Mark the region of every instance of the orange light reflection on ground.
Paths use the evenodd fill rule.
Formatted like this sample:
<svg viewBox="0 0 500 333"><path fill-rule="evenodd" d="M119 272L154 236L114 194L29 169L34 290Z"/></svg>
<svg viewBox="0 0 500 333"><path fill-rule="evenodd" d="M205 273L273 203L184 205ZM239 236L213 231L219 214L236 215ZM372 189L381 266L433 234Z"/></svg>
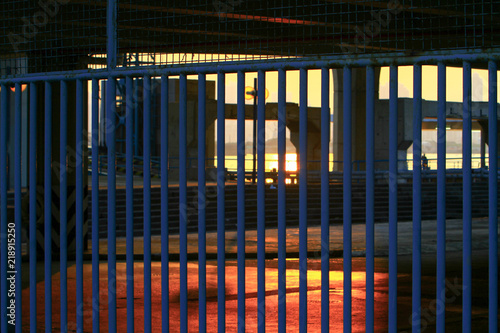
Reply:
<svg viewBox="0 0 500 333"><path fill-rule="evenodd" d="M314 332L320 331L321 315L321 281L320 260L313 259L308 262L308 331ZM286 283L287 331L298 331L299 317L299 260L287 260ZM342 332L343 271L336 269L341 267L341 263L335 263L336 259L332 259L330 275L330 332ZM277 260L266 260L266 329L272 333L278 330L277 316L278 306L278 279ZM251 332L256 331L258 310L257 301L257 260L246 260L245 282L246 306L246 329ZM238 279L235 261L228 260L226 264L226 330L232 332L237 330L237 311ZM363 332L365 327L365 272L355 271L352 274L352 332ZM179 284L179 262L169 262L169 273L170 331L179 332L180 305ZM217 266L215 261L207 261L207 320L209 332L215 332L217 328ZM198 264L191 261L188 265L188 314L190 331L198 331ZM152 323L153 331L161 331L161 262L152 262L152 269ZM386 330L387 304L387 296L386 291L387 273L375 273L376 301L375 317L379 322L376 331ZM84 332L92 332L92 293L91 264L85 264L83 272L84 276L84 298L83 302L84 324ZM126 262L118 262L116 287L118 306L118 318L126 318ZM68 267L68 328L76 329L75 277L76 273L74 264ZM100 318L102 330L108 329L107 274L106 263L101 263L100 298ZM54 262L54 276L52 276L53 296L53 329L60 330L59 297L60 275L58 271L58 263ZM136 295L144 295L143 264L137 261L134 265L134 287ZM138 329L143 327L144 323L142 296L135 300L135 324ZM43 301L38 301L38 324L41 330L44 325L44 316ZM29 288L23 288L23 312L29 313ZM44 298L44 280L37 282L37 293L40 300ZM126 320L117 320L118 332L126 331ZM22 318L24 327L29 327L29 315Z"/></svg>

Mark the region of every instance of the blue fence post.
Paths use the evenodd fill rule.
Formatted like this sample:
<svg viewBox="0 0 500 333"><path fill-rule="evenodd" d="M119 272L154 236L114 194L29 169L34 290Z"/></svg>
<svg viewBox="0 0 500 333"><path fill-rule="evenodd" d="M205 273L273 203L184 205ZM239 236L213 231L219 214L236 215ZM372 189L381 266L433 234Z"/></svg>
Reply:
<svg viewBox="0 0 500 333"><path fill-rule="evenodd" d="M75 210L76 220L75 224L76 250L76 301L77 311L76 315L77 325L77 331L83 331L84 327L83 312L83 226L83 156L84 154L83 149L87 149L83 145L83 105L84 101L83 92L83 80L77 80L76 85L76 126L75 130L76 134L76 164L75 168L76 176L76 195Z"/></svg>
<svg viewBox="0 0 500 333"><path fill-rule="evenodd" d="M106 29L107 37L107 53L106 51L107 59L107 65L108 69L114 69L117 64L117 0L108 0L107 3Z"/></svg>
<svg viewBox="0 0 500 333"><path fill-rule="evenodd" d="M344 332L351 332L351 313L352 281L351 273L352 271L352 246L351 205L352 193L351 195L352 179L352 170L351 166L352 156L351 138L352 124L352 112L351 103L352 97L351 93L352 85L352 69L346 66L343 70L343 151L344 160L343 179L343 272L344 276L343 281L343 328Z"/></svg>
<svg viewBox="0 0 500 333"><path fill-rule="evenodd" d="M161 207L162 205L161 214L161 271L162 275L161 279L162 303L162 332L167 333L169 330L169 248L169 238L168 199L168 113L169 109L168 104L168 77L164 74L161 78Z"/></svg>
<svg viewBox="0 0 500 333"><path fill-rule="evenodd" d="M49 82L45 82L45 110L44 153L44 251L45 249L44 257L45 291L46 295L51 295L52 291L52 212L52 179L51 175L52 171L52 84ZM50 332L52 325L52 297L45 297L45 326L46 332Z"/></svg>
<svg viewBox="0 0 500 333"><path fill-rule="evenodd" d="M22 83L16 83L15 88L15 117L14 160L14 180L15 210L14 214L15 218L15 237L16 241L15 248L15 264L16 276L15 280L17 286L21 285L22 279L22 246L21 242L22 216L21 208L22 203L21 192L21 143L22 137L21 133L22 113ZM22 311L16 311L16 324L15 329L16 333L22 333ZM22 309L22 292L21 288L17 288L15 298L16 305L18 309Z"/></svg>
<svg viewBox="0 0 500 333"><path fill-rule="evenodd" d="M115 136L116 88L116 79L109 75L106 90L106 110L107 114L106 125L106 142L108 150L107 172L108 176L108 277L108 327L110 333L115 333L117 329L116 326L116 304L116 211L116 165ZM107 44L107 66L108 70L116 69L117 61L117 0L107 0L106 22Z"/></svg>
<svg viewBox="0 0 500 333"><path fill-rule="evenodd" d="M151 76L144 76L144 88L143 92L144 96L143 123L143 166L144 170L143 177L143 190L144 208L143 212L144 222L144 233L143 237L144 241L144 325L144 332L149 333L152 331L152 316L151 312L152 308L151 270ZM179 186L182 188L182 182Z"/></svg>
<svg viewBox="0 0 500 333"><path fill-rule="evenodd" d="M199 276L199 332L206 332L207 328L206 309L206 221L206 145L206 78L205 74L199 74L198 77L198 254Z"/></svg>
<svg viewBox="0 0 500 333"><path fill-rule="evenodd" d="M472 275L471 271L472 249L472 208L471 204L472 188L472 173L471 164L472 142L471 134L472 128L471 103L471 64L468 62L463 62L463 132L462 136L463 140L463 160L462 164L463 174L463 264L463 295L462 324L463 332L471 332L472 312L471 302L472 298Z"/></svg>
<svg viewBox="0 0 500 333"><path fill-rule="evenodd" d="M498 236L498 191L498 150L497 99L497 63L493 61L489 61L488 97L489 103L488 123L489 145L489 332L498 332Z"/></svg>
<svg viewBox="0 0 500 333"><path fill-rule="evenodd" d="M422 139L422 68L421 64L415 64L413 68L414 87L413 94L413 185L413 232L412 271L412 332L419 332L421 324L421 157L422 151L421 147Z"/></svg>
<svg viewBox="0 0 500 333"><path fill-rule="evenodd" d="M108 205L107 209L108 223L108 329L110 333L116 333L117 329L116 326L117 312L116 307L117 303L116 292L116 170L115 165L116 161L115 138L116 87L116 80L110 76L107 81L106 96L106 128L107 160L107 177Z"/></svg>
<svg viewBox="0 0 500 333"><path fill-rule="evenodd" d="M36 163L37 141L37 90L36 83L30 83L30 112L29 121L30 125L29 152L29 219L29 263L30 267L29 271L30 277L30 332L35 333L37 332L37 283L36 279L37 273L37 242L36 238L37 216L36 198L37 194L36 179Z"/></svg>
<svg viewBox="0 0 500 333"><path fill-rule="evenodd" d="M299 124L299 139L300 143L299 150L299 290L299 332L307 332L307 323L308 319L307 312L307 250L308 250L307 243L307 180L307 157L308 111L307 95L308 81L308 73L307 69L300 69L300 77Z"/></svg>
<svg viewBox="0 0 500 333"><path fill-rule="evenodd" d="M398 130L398 67L395 65L391 65L390 72L389 131L389 333L397 333L397 246L398 242L397 237L397 221L398 199L397 195L398 185L398 160L397 156Z"/></svg>
<svg viewBox="0 0 500 333"><path fill-rule="evenodd" d="M225 72L218 72L217 77L217 285L221 286L225 286L225 172L225 85ZM225 332L225 288L218 288L218 333Z"/></svg>
<svg viewBox="0 0 500 333"><path fill-rule="evenodd" d="M100 320L99 315L100 311L99 280L99 169L99 80L93 78L92 83L92 134L92 192L92 276L92 302L93 306L92 311L93 322L92 327L94 333L100 332ZM61 151L61 156L63 155Z"/></svg>
<svg viewBox="0 0 500 333"><path fill-rule="evenodd" d="M107 112L106 127L106 143L108 150L108 161L107 165L108 181L108 312L108 327L110 333L116 333L116 211L116 174L115 127L116 97L116 79L109 76L106 89L106 114ZM115 68L117 63L117 13L118 9L116 0L108 0L106 16L106 22L107 48L106 52L107 58L107 67L111 70Z"/></svg>
<svg viewBox="0 0 500 333"><path fill-rule="evenodd" d="M265 333L265 276L265 124L266 120L265 107L265 83L266 73L262 70L258 70L258 113L257 117L258 121L257 153L258 155L257 176L257 265L258 267L257 278L258 292L257 290L258 330L259 333Z"/></svg>
<svg viewBox="0 0 500 333"><path fill-rule="evenodd" d="M444 300L440 298L444 293L445 288L446 256L445 250L446 230L446 67L441 61L438 65L438 122L437 126L438 152L437 187L437 240L436 295L436 302L441 301L444 310L445 305ZM436 328L438 332L444 332L445 311L438 311L436 318Z"/></svg>
<svg viewBox="0 0 500 333"><path fill-rule="evenodd" d="M134 233L134 227L133 190L133 115L134 94L133 83L133 78L127 75L126 80L126 112L125 116L126 138L126 197L126 261L127 305L127 332L134 332L135 325L134 314Z"/></svg>
<svg viewBox="0 0 500 333"><path fill-rule="evenodd" d="M238 312L238 331L241 332L245 331L245 73L240 70L237 74L237 258L238 296L237 294L238 302L237 310Z"/></svg>
<svg viewBox="0 0 500 333"><path fill-rule="evenodd" d="M365 328L367 332L374 332L374 183L374 172L375 130L375 112L374 108L375 100L375 72L372 66L366 67L366 183L365 187L366 193L366 317Z"/></svg>
<svg viewBox="0 0 500 333"><path fill-rule="evenodd" d="M321 249L321 331L325 333L329 332L330 316L330 277L330 238L329 234L330 232L329 217L330 197L329 193L330 189L329 178L330 171L329 158L330 122L329 97L330 90L329 83L329 68L322 68L321 71L321 159Z"/></svg>
<svg viewBox="0 0 500 333"><path fill-rule="evenodd" d="M182 333L188 331L188 320L187 277L187 221L187 146L187 78L185 74L181 74L179 84L179 218L179 237L180 279L180 312L181 320L180 327Z"/></svg>
<svg viewBox="0 0 500 333"><path fill-rule="evenodd" d="M187 313L188 309L187 290L187 215L187 130L187 79L185 74L181 74L179 84L179 218L179 240L180 276L181 310L181 332L186 332L188 327L188 317Z"/></svg>
<svg viewBox="0 0 500 333"><path fill-rule="evenodd" d="M285 182L286 172L285 168L286 164L285 158L286 152L286 72L283 68L278 71L278 332L286 332L286 189Z"/></svg>
<svg viewBox="0 0 500 333"><path fill-rule="evenodd" d="M138 77L137 79L133 81L133 117L134 130L133 131L133 142L134 146L133 155L138 157L139 153L139 109L140 105L139 100L140 81Z"/></svg>

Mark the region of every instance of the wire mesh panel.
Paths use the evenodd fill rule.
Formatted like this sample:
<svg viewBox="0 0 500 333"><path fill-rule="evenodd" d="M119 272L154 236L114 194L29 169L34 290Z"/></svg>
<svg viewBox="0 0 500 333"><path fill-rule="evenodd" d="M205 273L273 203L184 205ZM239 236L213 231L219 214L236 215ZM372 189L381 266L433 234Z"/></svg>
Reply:
<svg viewBox="0 0 500 333"><path fill-rule="evenodd" d="M98 2L87 0L76 1L62 0L53 1L49 0L36 1L32 0L25 0L21 1L2 1L2 19L0 45L2 56L1 75L81 69L87 68L91 56L96 53L101 54L106 53L106 7L99 6Z"/></svg>
<svg viewBox="0 0 500 333"><path fill-rule="evenodd" d="M370 53L400 51L412 53L434 50L499 46L495 35L500 27L494 18L500 9L497 1L442 1L432 2L395 0L375 2L371 1L271 1L265 3L217 0L210 3L172 3L159 5L149 2L125 1L118 4L118 33L123 61L130 65L183 63L264 59L287 57L302 57L338 54Z"/></svg>

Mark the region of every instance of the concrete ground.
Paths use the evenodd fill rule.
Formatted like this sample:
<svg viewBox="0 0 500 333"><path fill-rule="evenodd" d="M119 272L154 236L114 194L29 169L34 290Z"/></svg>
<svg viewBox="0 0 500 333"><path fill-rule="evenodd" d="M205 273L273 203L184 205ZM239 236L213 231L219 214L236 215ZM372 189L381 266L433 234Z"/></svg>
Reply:
<svg viewBox="0 0 500 333"><path fill-rule="evenodd" d="M473 258L472 262L473 288L472 320L474 332L488 332L488 223L486 219L476 219L473 223ZM462 220L447 220L447 295L446 314L447 332L461 331L462 263ZM433 300L435 296L436 248L436 221L425 221L422 225L422 299L423 331L435 331L436 306ZM400 332L411 331L411 270L412 222L403 222L398 224L398 327ZM375 255L375 328L377 332L387 331L388 309L388 224L376 224ZM365 328L365 224L353 225L352 296L352 332L363 332ZM334 225L330 227L332 257L330 261L330 332L342 331L343 286L342 225ZM312 226L308 231L308 332L320 331L320 291L321 285L320 259L316 253L320 245L320 229ZM298 331L299 310L298 301L299 295L298 228L288 228L287 233L287 331L293 332ZM266 232L266 251L270 259L266 259L266 327L268 332L277 332L277 260L272 258L277 251L277 230L269 228ZM248 255L246 262L246 320L248 333L257 330L257 264L255 257L257 240L255 231L246 231L246 251ZM117 298L118 332L126 332L126 288L125 239L117 239ZM237 328L237 285L236 260L230 259L226 261L226 327L228 332L235 332ZM141 256L143 249L143 238L135 238L134 252L140 259L136 259L134 271L135 332L143 332L143 266ZM207 260L207 312L208 332L217 331L217 266L214 260ZM189 332L198 332L198 263L194 260L188 263L188 304ZM179 263L172 260L169 267L170 328L172 332L179 332ZM154 260L152 264L152 281L153 333L161 330L161 262ZM84 277L84 332L92 332L92 298L91 261L86 260L83 267ZM76 279L76 265L70 261L68 271L68 317L70 331L76 331L76 304L75 299ZM100 309L101 331L107 332L107 263L105 259L100 263ZM60 308L59 285L60 281L59 262L54 262L52 280L53 328L56 332L60 330L59 314ZM44 331L44 288L43 263L38 263L37 291L38 297L38 331ZM29 323L29 308L28 265L23 264L23 325L28 331ZM236 250L236 232L226 232L226 252L228 258L234 257ZM209 259L215 259L217 233L207 233L207 255ZM188 253L195 257L198 246L196 234L189 234L188 239ZM171 258L175 258L179 248L178 236L172 235L169 241ZM153 259L159 259L160 247L160 237L152 237ZM99 253L107 254L107 241L101 240ZM84 256L90 260L90 250Z"/></svg>

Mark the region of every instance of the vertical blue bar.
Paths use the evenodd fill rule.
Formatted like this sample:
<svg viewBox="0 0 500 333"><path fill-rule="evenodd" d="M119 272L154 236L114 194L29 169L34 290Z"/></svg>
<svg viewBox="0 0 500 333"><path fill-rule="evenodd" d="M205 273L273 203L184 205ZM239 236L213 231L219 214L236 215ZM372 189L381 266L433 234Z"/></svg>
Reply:
<svg viewBox="0 0 500 333"><path fill-rule="evenodd" d="M397 154L398 132L398 67L393 64L390 68L390 84L389 137L389 332L393 333L397 332L397 221L398 217L397 214L398 203L397 199L398 158Z"/></svg>
<svg viewBox="0 0 500 333"><path fill-rule="evenodd" d="M217 263L218 307L218 333L225 332L225 73L219 71L217 77Z"/></svg>
<svg viewBox="0 0 500 333"><path fill-rule="evenodd" d="M329 83L329 72L328 68L322 68L321 71L321 331L325 333L329 332L330 306L330 281L329 277L330 271L330 239L329 210L330 202L329 189L330 191L329 177L330 173L329 168L329 151L330 129L330 120L329 97L330 90Z"/></svg>
<svg viewBox="0 0 500 333"><path fill-rule="evenodd" d="M351 134L352 130L351 99L352 72L351 68L346 66L343 70L343 126L343 152L344 156L343 181L343 270L344 276L343 283L344 287L343 300L343 326L344 332L351 332L351 312L352 280L351 276L352 268L352 236L351 215L352 183L352 170L351 166L352 160Z"/></svg>
<svg viewBox="0 0 500 333"><path fill-rule="evenodd" d="M489 99L488 129L489 137L489 332L498 332L498 237L498 201L498 150L497 100L497 63L491 60L488 65L489 69L489 81L488 79Z"/></svg>
<svg viewBox="0 0 500 333"><path fill-rule="evenodd" d="M134 322L134 237L134 233L133 190L133 115L134 92L133 85L133 78L127 75L126 80L126 113L125 117L126 127L126 145L126 218L126 256L127 310L127 332L134 332L135 327Z"/></svg>
<svg viewBox="0 0 500 333"><path fill-rule="evenodd" d="M76 83L76 162L75 170L76 174L76 197L75 208L76 220L75 224L76 244L76 307L77 311L76 315L77 325L77 331L83 331L83 327L84 323L83 318L83 148L84 150L83 143L83 84L82 80L77 80Z"/></svg>
<svg viewBox="0 0 500 333"><path fill-rule="evenodd" d="M61 89L60 93L61 98L60 119L60 131L59 160L61 164L60 175L60 205L59 209L60 213L59 238L61 252L60 256L61 284L61 330L67 333L68 319L68 238L68 214L67 210L68 204L68 175L67 171L68 135L68 85L66 81L61 81Z"/></svg>
<svg viewBox="0 0 500 333"><path fill-rule="evenodd" d="M92 312L93 322L92 327L94 333L100 332L99 307L100 307L99 286L99 173L98 169L99 147L99 81L93 78L92 83L92 140L92 282L92 293L93 303Z"/></svg>
<svg viewBox="0 0 500 333"><path fill-rule="evenodd" d="M422 66L419 64L415 64L413 74L414 85L413 86L413 208L412 261L412 332L420 332L421 318L421 225L421 157L422 151L421 147L422 139Z"/></svg>
<svg viewBox="0 0 500 333"><path fill-rule="evenodd" d="M60 312L61 316L61 332L67 332L67 215L67 135L68 131L67 126L68 100L68 90L66 81L61 81L60 92L60 165L61 163L60 172L60 283L61 295L60 304L61 308Z"/></svg>
<svg viewBox="0 0 500 333"><path fill-rule="evenodd" d="M134 122L133 120L134 126L134 130L133 134L134 142L134 151L133 155L138 157L139 153L139 138L138 140L139 134L139 85L140 81L136 79L133 85L134 90L133 95L133 101L134 107L133 112Z"/></svg>
<svg viewBox="0 0 500 333"><path fill-rule="evenodd" d="M22 255L21 238L22 218L21 207L22 203L21 192L21 142L22 138L21 131L21 126L22 104L21 100L22 96L22 86L20 83L16 83L15 88L15 105L14 154L14 180L15 210L14 214L15 218L15 239L17 240L15 244L15 259L16 281L16 285L20 286L22 282ZM22 309L22 292L21 288L16 288L15 300L17 309ZM18 311L16 314L16 333L21 333L22 329L22 311Z"/></svg>
<svg viewBox="0 0 500 333"><path fill-rule="evenodd" d="M286 196L285 174L286 134L286 71L283 69L279 69L278 74L278 332L286 332Z"/></svg>
<svg viewBox="0 0 500 333"><path fill-rule="evenodd" d="M471 332L471 319L472 313L471 306L472 292L471 294L472 282L471 270L472 242L471 236L472 230L472 212L471 201L472 181L471 158L472 149L471 142L472 119L471 112L471 64L465 61L463 64L463 132L462 136L463 140L463 291L462 326L463 332Z"/></svg>
<svg viewBox="0 0 500 333"><path fill-rule="evenodd" d="M143 177L143 197L144 237L143 235L144 243L144 332L149 333L152 331L151 296L152 291L151 286L151 169L150 171L151 158L151 77L145 75L144 80L144 93L143 124L143 166L144 170ZM180 170L184 170L182 167Z"/></svg>
<svg viewBox="0 0 500 333"><path fill-rule="evenodd" d="M240 70L237 74L237 249L238 293L238 332L245 332L245 73Z"/></svg>
<svg viewBox="0 0 500 333"><path fill-rule="evenodd" d="M444 310L445 304L444 294L445 290L445 260L446 256L445 249L446 217L446 67L441 61L438 65L438 125L437 135L438 141L438 160L437 183L437 245L436 290L436 302L440 302ZM443 333L445 326L445 311L439 311L436 315L436 330Z"/></svg>
<svg viewBox="0 0 500 333"><path fill-rule="evenodd" d="M266 120L265 109L265 78L266 74L263 70L259 70L258 75L258 112L257 117L258 125L257 148L258 157L257 174L257 267L257 282L258 288L257 293L258 319L258 333L265 333L265 244L265 124Z"/></svg>
<svg viewBox="0 0 500 333"><path fill-rule="evenodd" d="M107 133L105 129L106 123L107 125L106 119L107 115L106 114L106 106L107 90L106 92L107 84L107 80L104 80L100 81L100 96L101 94L100 103L100 107L102 111L100 113L100 123L102 124L99 131L101 136L100 141L99 141L102 146L106 147ZM100 157L100 172L102 172L104 166L102 161L103 157Z"/></svg>
<svg viewBox="0 0 500 333"><path fill-rule="evenodd" d="M36 196L37 192L36 181L36 170L37 132L37 90L36 83L30 83L30 112L29 151L29 211L29 258L30 289L30 332L35 333L37 332L37 292L36 294L37 284L36 278L37 274L37 252L36 227L37 221L36 214Z"/></svg>
<svg viewBox="0 0 500 333"><path fill-rule="evenodd" d="M7 166L7 123L9 108L9 99L10 87L2 83L1 88L0 133L0 212L1 234L0 240L1 242L1 284L0 282L1 288L0 294L1 300L1 331L7 332L7 271L9 270L7 264L7 223Z"/></svg>
<svg viewBox="0 0 500 333"><path fill-rule="evenodd" d="M108 165L107 169L108 173L108 215L108 297L108 331L111 333L116 333L116 304L116 224L116 177L115 160L116 156L115 145L115 122L116 100L116 79L109 77L106 90L106 97L107 127L106 141L108 152ZM107 65L108 69L112 69L116 67L117 61L117 7L116 0L108 0L107 15Z"/></svg>
<svg viewBox="0 0 500 333"><path fill-rule="evenodd" d="M366 332L374 332L374 188L375 184L374 175L375 128L375 112L374 108L375 100L375 77L374 68L370 66L366 68L366 319L365 326Z"/></svg>
<svg viewBox="0 0 500 333"><path fill-rule="evenodd" d="M108 69L115 68L117 64L117 0L108 0L107 15L107 20L106 24L107 30L107 65Z"/></svg>
<svg viewBox="0 0 500 333"><path fill-rule="evenodd" d="M185 74L181 74L179 86L179 213L180 219L179 223L180 251L180 313L181 317L180 328L181 332L187 332L188 328L188 322L187 277L187 79Z"/></svg>
<svg viewBox="0 0 500 333"><path fill-rule="evenodd" d="M168 77L165 75L161 77L161 208L161 270L162 278L161 276L162 310L162 332L165 333L169 331L169 255L169 240L168 201Z"/></svg>
<svg viewBox="0 0 500 333"><path fill-rule="evenodd" d="M299 156L299 271L299 332L307 332L307 249L307 221L307 156L308 112L307 94L308 78L308 74L307 69L300 69L300 89L299 93L300 97L299 104Z"/></svg>
<svg viewBox="0 0 500 333"><path fill-rule="evenodd" d="M45 250L44 257L45 291L45 332L51 332L52 328L52 256L52 179L51 174L52 170L51 166L52 162L52 84L49 82L45 82L45 112L44 116L45 120L44 145L45 146L44 155L44 246Z"/></svg>
<svg viewBox="0 0 500 333"><path fill-rule="evenodd" d="M106 119L107 139L106 137L108 160L107 175L108 194L108 205L107 209L108 223L108 331L111 333L116 333L117 306L116 289L116 199L116 173L115 164L116 160L115 139L116 85L116 80L110 76L107 81L106 96L106 111L107 115Z"/></svg>
<svg viewBox="0 0 500 333"><path fill-rule="evenodd" d="M206 332L207 328L206 311L206 235L206 161L205 163L206 155L206 78L205 74L199 74L198 77L198 255L199 277L199 332Z"/></svg>
<svg viewBox="0 0 500 333"><path fill-rule="evenodd" d="M107 85L106 94L107 128L108 131L106 140L108 151L108 220L108 306L109 310L108 315L108 327L110 333L116 332L116 287L116 249L116 177L115 160L116 156L115 145L115 122L116 100L116 79L109 77ZM117 7L116 0L108 0L107 15L107 65L108 69L112 69L116 67L117 61Z"/></svg>

